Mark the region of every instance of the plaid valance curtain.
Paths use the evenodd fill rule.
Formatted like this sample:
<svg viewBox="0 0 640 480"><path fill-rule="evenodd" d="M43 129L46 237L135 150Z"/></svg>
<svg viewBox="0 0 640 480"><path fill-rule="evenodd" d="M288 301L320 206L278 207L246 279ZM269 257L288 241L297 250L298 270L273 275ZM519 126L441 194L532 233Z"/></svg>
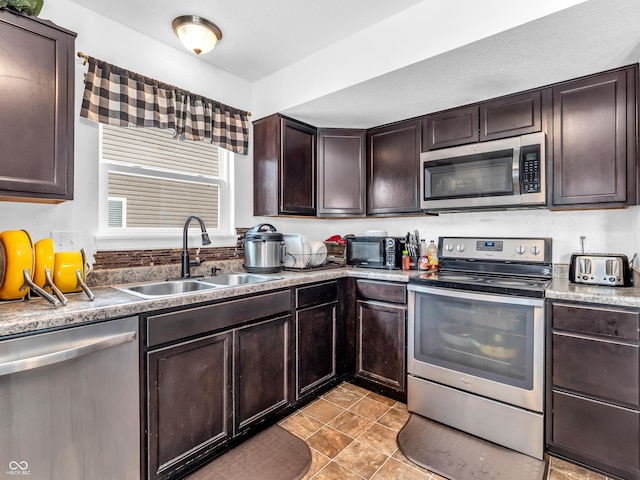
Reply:
<svg viewBox="0 0 640 480"><path fill-rule="evenodd" d="M140 127L153 127L175 130L177 138L189 140L208 140L212 143L228 150L244 155L248 154L248 113L209 99L90 57L86 58L89 65L85 80L85 87L81 111L81 116L100 123L119 126L134 125Z"/></svg>

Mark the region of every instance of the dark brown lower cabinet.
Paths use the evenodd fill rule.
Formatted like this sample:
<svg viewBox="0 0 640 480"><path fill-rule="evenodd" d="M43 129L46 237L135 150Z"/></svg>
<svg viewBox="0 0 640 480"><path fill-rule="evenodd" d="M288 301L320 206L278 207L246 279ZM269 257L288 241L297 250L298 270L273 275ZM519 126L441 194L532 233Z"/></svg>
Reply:
<svg viewBox="0 0 640 480"><path fill-rule="evenodd" d="M324 283L296 288L296 315L295 319L296 337L296 400L314 393L322 386L335 379L337 374L337 320L338 292L337 281Z"/></svg>
<svg viewBox="0 0 640 480"><path fill-rule="evenodd" d="M230 354L232 337L230 333L223 333L158 350L148 354L148 411L149 415L148 448L148 461L149 477L159 479L170 478L178 467L188 459L195 460L198 456L207 454L229 438L232 432L231 373Z"/></svg>
<svg viewBox="0 0 640 480"><path fill-rule="evenodd" d="M211 304L196 306L168 312L153 312L143 315L145 392L146 417L143 423L146 452L142 478L157 480L182 478L192 470L209 461L254 426L261 428L260 423L268 420L290 405L292 340L291 335L291 290L282 290Z"/></svg>
<svg viewBox="0 0 640 480"><path fill-rule="evenodd" d="M548 452L626 480L640 480L640 348L639 336L640 310L631 308L615 308L604 305L582 304L547 299L547 311L550 315L547 339L547 369L546 434Z"/></svg>
<svg viewBox="0 0 640 480"><path fill-rule="evenodd" d="M397 393L402 397L406 391L406 285L358 279L356 283L357 294L355 318L355 377L363 379ZM400 303L390 303L395 300Z"/></svg>
<svg viewBox="0 0 640 480"><path fill-rule="evenodd" d="M289 389L290 333L291 316L286 316L238 329L234 331L234 386L235 420L234 433L237 434L260 421L273 412L288 405L290 401Z"/></svg>

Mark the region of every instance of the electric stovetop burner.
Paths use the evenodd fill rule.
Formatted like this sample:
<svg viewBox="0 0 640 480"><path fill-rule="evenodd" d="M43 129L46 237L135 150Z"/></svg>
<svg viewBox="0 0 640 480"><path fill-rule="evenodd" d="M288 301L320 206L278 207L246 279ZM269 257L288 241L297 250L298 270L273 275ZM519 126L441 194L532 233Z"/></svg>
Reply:
<svg viewBox="0 0 640 480"><path fill-rule="evenodd" d="M460 289L477 292L542 298L552 276L551 251L551 239L541 238L510 238L440 237L439 242L439 261L441 268L438 272L429 272L410 279L410 283L416 283L435 287Z"/></svg>

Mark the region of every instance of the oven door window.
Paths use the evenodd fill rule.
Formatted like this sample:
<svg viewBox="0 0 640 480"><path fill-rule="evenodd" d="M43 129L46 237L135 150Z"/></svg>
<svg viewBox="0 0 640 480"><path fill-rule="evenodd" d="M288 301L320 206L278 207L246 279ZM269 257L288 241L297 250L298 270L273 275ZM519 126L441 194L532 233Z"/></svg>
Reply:
<svg viewBox="0 0 640 480"><path fill-rule="evenodd" d="M486 154L470 157L464 157L443 161L424 163L424 200L437 199L514 195L513 166L513 150L506 151L498 152L498 156L486 159Z"/></svg>
<svg viewBox="0 0 640 480"><path fill-rule="evenodd" d="M526 389L533 389L533 370L534 310L533 306L495 302L487 302L419 293L416 297L416 317L414 345L415 358L419 362L431 364L478 377Z"/></svg>

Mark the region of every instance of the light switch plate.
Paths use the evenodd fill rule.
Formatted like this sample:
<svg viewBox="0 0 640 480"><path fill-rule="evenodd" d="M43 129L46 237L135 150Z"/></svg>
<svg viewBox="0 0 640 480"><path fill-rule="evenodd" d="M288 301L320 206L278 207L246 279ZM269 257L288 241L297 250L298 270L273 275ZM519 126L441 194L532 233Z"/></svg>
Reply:
<svg viewBox="0 0 640 480"><path fill-rule="evenodd" d="M80 231L51 231L51 237L54 243L54 248L56 252L69 251L75 251L81 249L82 236Z"/></svg>

